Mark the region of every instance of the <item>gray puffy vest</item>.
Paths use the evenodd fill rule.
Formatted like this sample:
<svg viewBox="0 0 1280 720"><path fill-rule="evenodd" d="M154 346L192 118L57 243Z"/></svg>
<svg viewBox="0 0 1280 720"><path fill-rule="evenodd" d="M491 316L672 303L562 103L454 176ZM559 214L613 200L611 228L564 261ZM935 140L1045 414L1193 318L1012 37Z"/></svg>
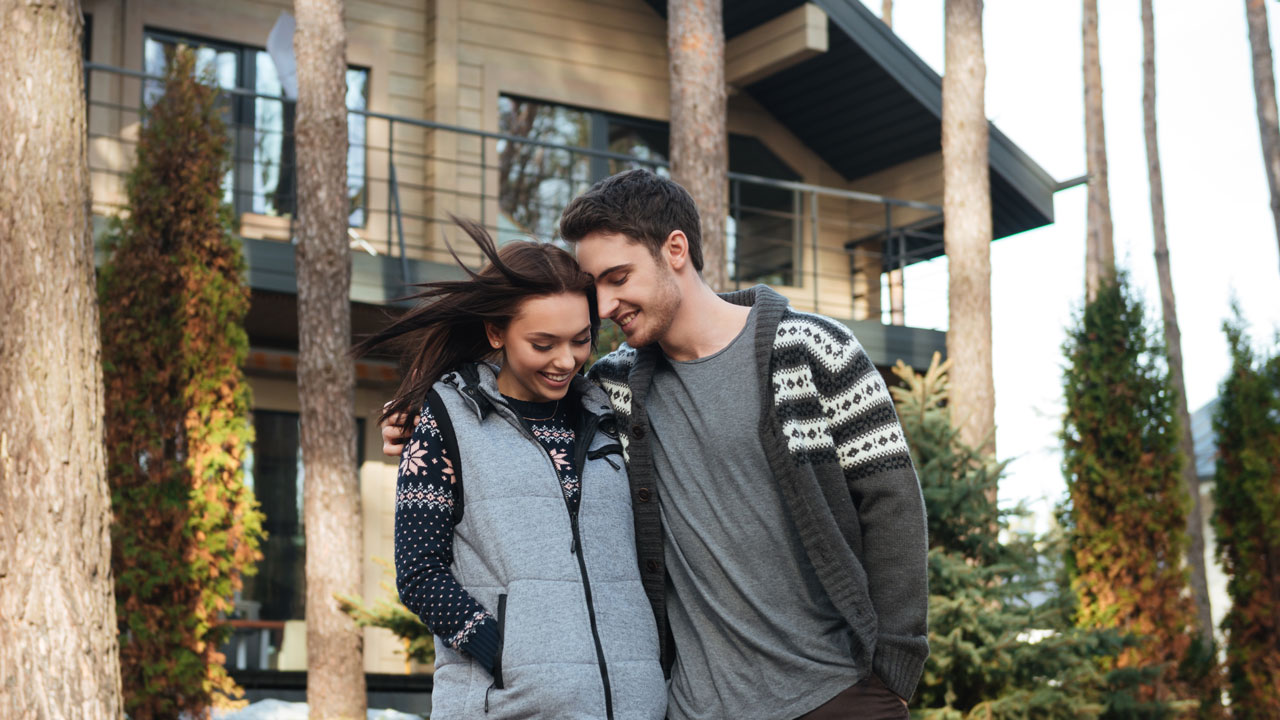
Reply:
<svg viewBox="0 0 1280 720"><path fill-rule="evenodd" d="M612 410L604 392L584 378L575 377L569 396L580 395L582 404L576 442L581 492L578 514L571 518L552 460L501 398L492 368L476 364L473 371L448 373L434 386L448 412L456 437L461 465L463 516L454 529L452 572L461 586L498 618L501 640L493 676L467 656L450 649L437 637L432 720L529 718L661 720L666 712L666 685L660 665L656 623L642 586L636 557L630 493Z"/></svg>

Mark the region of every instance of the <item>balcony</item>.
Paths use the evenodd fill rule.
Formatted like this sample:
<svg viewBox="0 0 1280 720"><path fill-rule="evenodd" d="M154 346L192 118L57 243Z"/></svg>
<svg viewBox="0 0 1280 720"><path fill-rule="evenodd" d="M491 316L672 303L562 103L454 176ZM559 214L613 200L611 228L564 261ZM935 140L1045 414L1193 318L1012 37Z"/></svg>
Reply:
<svg viewBox="0 0 1280 720"><path fill-rule="evenodd" d="M444 239L456 236L448 214L479 220L500 243L527 237L556 242L556 224L563 206L601 177L636 166L666 174L665 129L656 124L615 118L615 125L601 126L601 114L502 97L498 104L498 133L369 111L348 76L349 135L348 176L353 273L351 294L358 327L383 316L378 307L392 306L417 283L460 276ZM942 331L906 327L901 271L907 265L941 255L941 209L935 205L802 182L781 163L770 161L760 141L732 136L731 158L759 157L753 168L779 168L776 174L729 172L729 215L725 218L731 275L737 288L765 282L786 295L797 309L836 317L851 327L877 365L890 366L899 358L919 367L946 344ZM272 319L250 317L250 333L274 335L273 345L288 347L290 311L296 312L296 276L292 241L296 183L293 174L292 103L277 93L223 86L226 124L233 154L224 192L244 241L255 305ZM136 71L87 63L89 149L95 228L126 205L125 178L133 161L144 106L161 92L160 77ZM606 149L576 141L592 131L609 135ZM467 242L454 246L467 264L480 262Z"/></svg>

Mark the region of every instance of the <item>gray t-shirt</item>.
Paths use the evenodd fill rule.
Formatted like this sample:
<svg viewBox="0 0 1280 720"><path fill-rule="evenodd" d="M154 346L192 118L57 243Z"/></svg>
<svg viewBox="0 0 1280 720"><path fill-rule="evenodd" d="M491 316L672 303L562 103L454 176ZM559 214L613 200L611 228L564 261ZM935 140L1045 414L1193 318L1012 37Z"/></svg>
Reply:
<svg viewBox="0 0 1280 720"><path fill-rule="evenodd" d="M735 719L784 720L810 712L864 676L852 663L850 628L829 599L806 556L768 464L759 433L761 398L754 348L756 313L753 309L741 334L719 353L690 362L660 361L646 404L655 441L653 445L668 574L667 610L676 648L667 716L673 720Z"/></svg>

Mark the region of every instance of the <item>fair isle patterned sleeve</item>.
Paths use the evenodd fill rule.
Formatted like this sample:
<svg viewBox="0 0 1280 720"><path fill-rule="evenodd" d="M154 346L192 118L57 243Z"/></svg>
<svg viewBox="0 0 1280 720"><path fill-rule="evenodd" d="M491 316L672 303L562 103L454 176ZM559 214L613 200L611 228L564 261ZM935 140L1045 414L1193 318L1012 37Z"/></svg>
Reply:
<svg viewBox="0 0 1280 720"><path fill-rule="evenodd" d="M838 461L857 511L862 535L862 561L879 626L873 669L891 688L912 688L927 654L927 527L922 492L893 402L883 378L850 330L839 322L824 317L788 310L777 328L771 367L777 409L791 456L802 462Z"/></svg>
<svg viewBox="0 0 1280 720"><path fill-rule="evenodd" d="M447 456L441 434L428 405L423 403L420 419L402 453L398 474L395 513L395 552L397 589L402 603L413 612L449 647L469 655L491 672L499 643L497 619L460 586L450 570L452 559L454 497L452 487L454 480L452 459Z"/></svg>
<svg viewBox="0 0 1280 720"><path fill-rule="evenodd" d="M632 413L632 395L628 383L629 374L636 357L636 351L624 343L620 347L597 361L588 372L588 378L605 390L618 421L624 427L629 427ZM626 433L620 433L620 442L623 447L624 460L629 462L628 443L629 438Z"/></svg>

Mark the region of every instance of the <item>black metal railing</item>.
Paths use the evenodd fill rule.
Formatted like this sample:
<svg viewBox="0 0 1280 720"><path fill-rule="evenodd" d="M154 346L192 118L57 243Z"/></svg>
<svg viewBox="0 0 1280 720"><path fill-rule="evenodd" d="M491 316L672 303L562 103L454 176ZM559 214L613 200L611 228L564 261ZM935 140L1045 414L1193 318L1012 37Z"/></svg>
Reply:
<svg viewBox="0 0 1280 720"><path fill-rule="evenodd" d="M568 201L608 174L636 166L667 173L666 160L572 146L522 135L479 130L362 109L349 109L350 141L348 181L352 250L399 258L406 279L410 260L451 262L441 238L451 224L450 213L478 220L500 243L524 236L554 241L559 214ZM813 310L849 319L878 319L886 324L903 324L901 273L888 282L893 300L881 292L882 276L940 252L941 207L844 189L731 172L726 227L730 276L738 287L760 282L787 288L793 299L812 302ZM233 152L226 183L226 200L234 210L242 236L289 241L296 207L291 100L242 88L222 88L228 106L224 115ZM88 62L90 164L96 213L105 214L119 210L125 201L124 179L132 163L146 102L157 97L159 76Z"/></svg>

